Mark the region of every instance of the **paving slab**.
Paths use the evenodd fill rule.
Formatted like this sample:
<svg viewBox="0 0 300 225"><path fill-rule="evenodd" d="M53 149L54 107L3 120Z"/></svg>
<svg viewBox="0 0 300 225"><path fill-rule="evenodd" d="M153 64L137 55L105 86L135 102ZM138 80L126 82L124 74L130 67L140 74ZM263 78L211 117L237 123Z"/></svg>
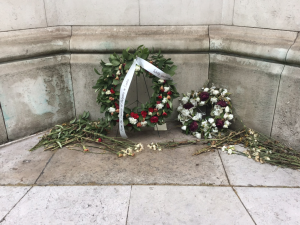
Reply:
<svg viewBox="0 0 300 225"><path fill-rule="evenodd" d="M54 152L43 151L42 147L32 152L27 151L31 148L38 142L38 137L43 135L35 135L28 138L11 144L7 144L0 147L0 185L15 184L33 184L39 176L50 158Z"/></svg>
<svg viewBox="0 0 300 225"><path fill-rule="evenodd" d="M4 217L13 207L26 193L30 188L31 187L8 187L10 186L2 187L4 186L0 187L0 222Z"/></svg>
<svg viewBox="0 0 300 225"><path fill-rule="evenodd" d="M9 214L3 223L3 225L12 224L20 224L20 220L24 224L114 224L126 224L126 219L130 195L131 187L129 186L111 186L107 187L33 187L30 191Z"/></svg>
<svg viewBox="0 0 300 225"><path fill-rule="evenodd" d="M234 192L231 187L194 187L190 186L186 187L180 186L133 186L132 190L127 225L150 224L205 224L254 224L251 218L243 206Z"/></svg>
<svg viewBox="0 0 300 225"><path fill-rule="evenodd" d="M236 155L229 155L226 153L219 151L227 174L231 185L254 186L279 186L296 187L300 186L300 171L286 168L282 168L268 164L262 164L257 162L244 156ZM240 151L244 151L244 148L237 146L235 147Z"/></svg>
<svg viewBox="0 0 300 225"><path fill-rule="evenodd" d="M299 212L300 208L300 189L292 188L257 188L239 187L235 187L236 190L243 203L248 211L251 215L255 222L260 225L270 225L268 224L277 225L286 224L293 225L300 224L300 216Z"/></svg>
<svg viewBox="0 0 300 225"><path fill-rule="evenodd" d="M168 131L160 131L160 138L153 128L140 132L133 133L129 132L127 134L131 140L138 142L142 142L145 146L145 150L134 157L126 157L119 158L115 155L109 154L102 155L85 153L69 150L65 148L58 151L51 160L43 174L37 182L39 185L56 184L76 185L81 184L179 184L198 185L203 184L226 185L228 184L222 164L217 152L213 152L197 156L191 156L196 150L203 147L199 145L180 148L172 150L164 150L159 152L148 149L146 145L152 142L156 142L173 139L178 140L192 139L192 136L187 136L181 132L179 128L170 126Z"/></svg>
<svg viewBox="0 0 300 225"><path fill-rule="evenodd" d="M0 108L0 144L4 143L8 141L6 128L5 125L3 116L1 108L1 105Z"/></svg>

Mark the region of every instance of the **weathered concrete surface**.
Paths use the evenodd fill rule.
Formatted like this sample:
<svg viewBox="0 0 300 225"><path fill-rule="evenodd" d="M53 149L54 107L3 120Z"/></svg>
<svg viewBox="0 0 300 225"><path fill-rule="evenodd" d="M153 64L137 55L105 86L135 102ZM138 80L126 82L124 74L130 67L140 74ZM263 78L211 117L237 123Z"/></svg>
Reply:
<svg viewBox="0 0 300 225"><path fill-rule="evenodd" d="M271 63L247 59L230 56L226 56L214 54L210 54L210 65L209 76L210 82L214 83L217 87L227 88L230 93L233 93L231 97L233 106L236 110L236 114L240 116L245 125L267 135L270 135L272 124L280 76L284 66L280 64ZM232 127L235 128L242 128L242 125L238 119L236 119Z"/></svg>
<svg viewBox="0 0 300 225"><path fill-rule="evenodd" d="M292 45L294 41L297 36L297 32L282 31L265 29L253 28L230 26L212 25L209 26L210 46L210 51L224 52L244 56L256 57L264 59L270 59L285 62L286 56L289 49Z"/></svg>
<svg viewBox="0 0 300 225"><path fill-rule="evenodd" d="M1 175L0 180L0 184L4 185L11 184L33 184L39 176L46 165L51 156L52 156L53 152L45 151L41 148L31 152L27 151L38 143L38 137L43 135L39 135L35 135L26 139L10 144L0 146L0 171Z"/></svg>
<svg viewBox="0 0 300 225"><path fill-rule="evenodd" d="M300 98L299 100L300 92L300 68L297 67L285 66L281 78L277 100L275 113L272 131L272 137L278 140L282 141L295 149L300 150Z"/></svg>
<svg viewBox="0 0 300 225"><path fill-rule="evenodd" d="M133 186L132 190L127 224L131 225L144 224L227 224L254 224L252 220L234 192L231 187L198 187L166 186Z"/></svg>
<svg viewBox="0 0 300 225"><path fill-rule="evenodd" d="M45 14L44 4L43 0L16 0L12 1L0 1L0 19L1 23L0 26L0 31L14 30L19 29L26 29L31 28L46 27L47 25Z"/></svg>
<svg viewBox="0 0 300 225"><path fill-rule="evenodd" d="M0 65L0 100L8 135L8 139L12 140L32 134L43 130L56 124L70 120L74 117L73 96L70 68L70 55L55 56L3 64Z"/></svg>
<svg viewBox="0 0 300 225"><path fill-rule="evenodd" d="M300 62L300 37L299 32L297 38L294 43L288 52L286 59L287 62L290 63L298 64L299 66Z"/></svg>
<svg viewBox="0 0 300 225"><path fill-rule="evenodd" d="M236 0L235 2L233 20L233 25L253 27L269 28L274 29L291 30L300 31L300 13L299 15L300 7L299 0L288 0L290 1L274 0L270 1L266 0Z"/></svg>
<svg viewBox="0 0 300 225"><path fill-rule="evenodd" d="M2 224L4 225L11 224L19 224L21 219L22 224L116 224L125 225L130 195L131 187L129 186L110 186L108 187L33 187L30 191L10 213Z"/></svg>
<svg viewBox="0 0 300 225"><path fill-rule="evenodd" d="M3 218L13 207L26 193L29 189L31 187L11 187L7 186L9 187L0 187L0 222Z"/></svg>
<svg viewBox="0 0 300 225"><path fill-rule="evenodd" d="M3 118L3 114L0 106L0 144L2 144L8 141L7 136L6 128L5 125Z"/></svg>
<svg viewBox="0 0 300 225"><path fill-rule="evenodd" d="M281 168L267 164L262 164L255 161L244 156L234 155L229 155L226 153L220 151L221 158L227 174L229 179L230 184L236 186L240 185L247 186L277 186L296 187L300 186L300 171L285 168ZM242 151L246 150L242 147L236 146L237 150Z"/></svg>
<svg viewBox="0 0 300 225"><path fill-rule="evenodd" d="M76 26L72 28L71 51L76 52L115 52L113 51L121 52L129 47L135 50L138 46L143 45L150 49L158 50L160 49L164 52L189 51L208 51L209 47L208 26L129 26Z"/></svg>
<svg viewBox="0 0 300 225"><path fill-rule="evenodd" d="M157 132L152 129L147 129L142 132L126 132L130 139L137 142L143 142L145 150L134 157L119 158L115 155L109 154L91 154L69 150L65 148L57 151L45 170L44 173L37 182L39 185L56 184L76 185L81 184L177 184L191 184L195 185L204 184L209 184L224 185L228 184L223 167L217 152L213 152L195 157L191 156L195 151L203 146L199 145L180 148L173 150L164 150L161 152L151 150L145 146L152 142L157 142L174 139L181 140L192 139L192 136L187 136L181 132L179 128L169 123L167 131L160 131L160 136L159 138ZM116 132L112 132L111 136L115 136ZM91 149L91 151L97 151L97 149Z"/></svg>
<svg viewBox="0 0 300 225"><path fill-rule="evenodd" d="M273 224L271 225L292 224L299 224L300 218L299 210L300 208L300 189L290 188L257 188L237 187L235 188L238 194L246 208L253 218L256 223L262 225L266 225Z"/></svg>
<svg viewBox="0 0 300 225"><path fill-rule="evenodd" d="M189 3L178 0L168 1L153 0L151 1L144 0L140 0L140 25L186 25L227 24L231 24L232 18L233 4L232 0L221 1L223 0L216 0L204 1L194 0L187 2ZM223 7L224 4L227 7Z"/></svg>
<svg viewBox="0 0 300 225"><path fill-rule="evenodd" d="M49 26L64 25L139 25L139 5L138 0L128 1L130 2L122 1L92 0L90 0L87 2L80 0L69 0L59 1L45 0L45 5L47 16L47 21Z"/></svg>
<svg viewBox="0 0 300 225"><path fill-rule="evenodd" d="M63 53L69 51L69 42L71 35L71 27L64 26L60 27L53 27L36 29L22 30L18 31L0 32L0 50L1 48L0 57L0 62L13 60L18 59L23 59L36 56L59 53Z"/></svg>

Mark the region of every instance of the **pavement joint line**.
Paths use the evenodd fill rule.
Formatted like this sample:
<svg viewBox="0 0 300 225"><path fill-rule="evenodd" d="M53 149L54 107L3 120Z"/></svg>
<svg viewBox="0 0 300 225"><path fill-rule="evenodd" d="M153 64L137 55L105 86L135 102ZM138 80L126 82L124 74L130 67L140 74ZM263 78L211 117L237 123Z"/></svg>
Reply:
<svg viewBox="0 0 300 225"><path fill-rule="evenodd" d="M35 185L41 176L43 175L44 171L49 163L50 163L51 160L57 151L58 150L54 151L54 152L50 158L47 162L45 166L38 177L35 181L33 185Z"/></svg>
<svg viewBox="0 0 300 225"><path fill-rule="evenodd" d="M128 217L129 213L130 204L132 189L132 184L131 187L129 199L127 212L126 221L126 225L127 225L128 221Z"/></svg>
<svg viewBox="0 0 300 225"><path fill-rule="evenodd" d="M232 187L231 183L230 182L229 178L227 174L227 172L224 165L222 158L220 154L220 152L218 149L217 151L220 159L225 173L229 186Z"/></svg>
<svg viewBox="0 0 300 225"><path fill-rule="evenodd" d="M252 216L248 210L239 196L237 192L234 188L233 186L232 188L233 192L235 193L241 203L248 214L254 223L256 225L257 224Z"/></svg>
<svg viewBox="0 0 300 225"><path fill-rule="evenodd" d="M13 205L13 206L5 216L0 220L0 224L5 221L5 219L10 213L17 205L28 193L33 187L32 185L28 190L19 200L18 202L17 200L17 203Z"/></svg>

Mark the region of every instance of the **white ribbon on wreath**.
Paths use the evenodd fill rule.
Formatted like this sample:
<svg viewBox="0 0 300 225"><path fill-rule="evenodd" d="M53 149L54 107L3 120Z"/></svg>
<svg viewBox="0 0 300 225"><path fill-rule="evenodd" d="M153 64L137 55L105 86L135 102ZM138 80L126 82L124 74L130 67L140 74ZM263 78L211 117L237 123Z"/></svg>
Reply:
<svg viewBox="0 0 300 225"><path fill-rule="evenodd" d="M119 128L121 137L126 138L128 138L125 131L123 118L125 103L126 97L135 71L136 65L138 65L157 77L164 80L172 80L172 77L168 74L165 73L150 63L145 60L141 58L137 57L134 61L124 79L120 89L119 110Z"/></svg>

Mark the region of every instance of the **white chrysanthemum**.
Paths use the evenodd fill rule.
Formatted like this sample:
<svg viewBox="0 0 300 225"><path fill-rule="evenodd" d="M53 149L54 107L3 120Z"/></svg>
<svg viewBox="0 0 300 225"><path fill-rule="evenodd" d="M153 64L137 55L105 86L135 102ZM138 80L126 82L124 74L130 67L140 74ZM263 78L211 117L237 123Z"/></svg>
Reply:
<svg viewBox="0 0 300 225"><path fill-rule="evenodd" d="M205 105L205 101L202 101L198 104L201 106Z"/></svg>
<svg viewBox="0 0 300 225"><path fill-rule="evenodd" d="M198 103L200 100L200 98L198 97L195 99Z"/></svg>
<svg viewBox="0 0 300 225"><path fill-rule="evenodd" d="M212 97L211 100L212 103L216 103L218 101L216 97Z"/></svg>
<svg viewBox="0 0 300 225"><path fill-rule="evenodd" d="M179 111L183 110L183 107L181 103L180 103L177 109L177 111L181 112Z"/></svg>
<svg viewBox="0 0 300 225"><path fill-rule="evenodd" d="M140 67L141 66L137 65L136 64L135 71L140 71Z"/></svg>
<svg viewBox="0 0 300 225"><path fill-rule="evenodd" d="M225 112L228 113L230 112L230 110L229 106L226 106L225 108Z"/></svg>
<svg viewBox="0 0 300 225"><path fill-rule="evenodd" d="M183 116L189 116L190 112L189 110L185 109L184 108L181 112Z"/></svg>
<svg viewBox="0 0 300 225"><path fill-rule="evenodd" d="M170 89L170 87L164 87L164 92L168 92Z"/></svg>
<svg viewBox="0 0 300 225"><path fill-rule="evenodd" d="M215 90L211 93L214 95L218 95L219 93L219 91L217 90Z"/></svg>
<svg viewBox="0 0 300 225"><path fill-rule="evenodd" d="M209 117L208 122L212 124L213 122L214 124L214 119L212 118L210 118Z"/></svg>
<svg viewBox="0 0 300 225"><path fill-rule="evenodd" d="M182 130L186 130L186 126L182 126L181 128Z"/></svg>
<svg viewBox="0 0 300 225"><path fill-rule="evenodd" d="M234 114L229 114L228 116L228 120L232 120L234 116L232 115Z"/></svg>
<svg viewBox="0 0 300 225"><path fill-rule="evenodd" d="M137 119L133 118L134 117L129 117L129 122L134 125L137 123Z"/></svg>
<svg viewBox="0 0 300 225"><path fill-rule="evenodd" d="M202 118L202 114L200 113L196 113L196 114L192 119L196 121L197 120L201 120Z"/></svg>
<svg viewBox="0 0 300 225"><path fill-rule="evenodd" d="M111 113L112 113L116 111L115 108L111 107L107 110Z"/></svg>
<svg viewBox="0 0 300 225"><path fill-rule="evenodd" d="M163 104L167 103L168 100L165 96L162 101L162 103L165 103Z"/></svg>
<svg viewBox="0 0 300 225"><path fill-rule="evenodd" d="M110 89L109 91L108 89L105 93L107 94L105 95L110 95L111 93Z"/></svg>
<svg viewBox="0 0 300 225"><path fill-rule="evenodd" d="M158 82L160 83L164 83L164 80L163 79L159 79Z"/></svg>
<svg viewBox="0 0 300 225"><path fill-rule="evenodd" d="M194 105L192 106L196 106L197 105L197 101L194 99L190 99L190 102Z"/></svg>
<svg viewBox="0 0 300 225"><path fill-rule="evenodd" d="M157 104L156 107L159 111L161 109L165 106L164 105L160 103L161 104Z"/></svg>
<svg viewBox="0 0 300 225"><path fill-rule="evenodd" d="M189 101L189 97L183 97L182 99L182 103L185 104Z"/></svg>
<svg viewBox="0 0 300 225"><path fill-rule="evenodd" d="M202 91L206 92L209 92L209 88L206 88Z"/></svg>
<svg viewBox="0 0 300 225"><path fill-rule="evenodd" d="M145 127L147 125L147 121L142 121L144 122L141 122L142 127Z"/></svg>
<svg viewBox="0 0 300 225"><path fill-rule="evenodd" d="M195 132L194 135L197 139L201 139L201 133L197 132Z"/></svg>

